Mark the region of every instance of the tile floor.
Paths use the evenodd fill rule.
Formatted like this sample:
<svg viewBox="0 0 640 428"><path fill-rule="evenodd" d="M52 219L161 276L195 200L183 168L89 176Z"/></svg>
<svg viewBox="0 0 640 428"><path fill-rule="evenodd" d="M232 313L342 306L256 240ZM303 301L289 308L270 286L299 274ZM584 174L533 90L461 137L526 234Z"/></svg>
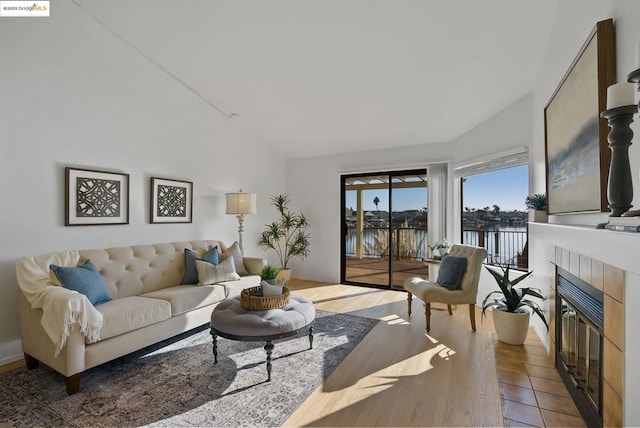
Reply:
<svg viewBox="0 0 640 428"><path fill-rule="evenodd" d="M502 343L494 337L494 349L499 387L501 396L504 422L505 427L582 427L586 426L545 349L533 330L530 330L526 343L522 346L514 346Z"/></svg>

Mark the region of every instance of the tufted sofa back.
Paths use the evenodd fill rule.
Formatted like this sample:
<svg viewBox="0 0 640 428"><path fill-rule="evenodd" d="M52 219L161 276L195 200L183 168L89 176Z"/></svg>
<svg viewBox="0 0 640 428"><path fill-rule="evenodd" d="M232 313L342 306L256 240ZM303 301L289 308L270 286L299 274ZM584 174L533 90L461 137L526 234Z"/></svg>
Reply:
<svg viewBox="0 0 640 428"><path fill-rule="evenodd" d="M185 272L184 253L185 248L191 249L200 256L217 244L221 252L227 249L221 242L210 240L202 240L200 241L192 241L129 246L79 251L81 260L90 259L97 267L112 299L139 295L160 289L181 284Z"/></svg>

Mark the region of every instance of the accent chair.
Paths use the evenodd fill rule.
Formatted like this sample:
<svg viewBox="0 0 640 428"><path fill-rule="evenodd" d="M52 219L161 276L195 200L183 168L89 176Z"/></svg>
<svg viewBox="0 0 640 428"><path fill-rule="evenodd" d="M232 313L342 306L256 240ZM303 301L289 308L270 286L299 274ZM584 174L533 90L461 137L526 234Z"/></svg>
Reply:
<svg viewBox="0 0 640 428"><path fill-rule="evenodd" d="M467 258L466 268L460 282L459 288L451 290L435 281L431 281L418 277L407 278L404 283L404 287L408 294L408 314L411 315L413 294L424 302L426 319L426 330L430 332L431 303L434 302L447 304L449 315L452 315L451 304L469 304L469 313L472 330L476 332L475 315L475 306L478 290L478 284L483 261L487 254L486 248L456 244L450 248L449 255ZM442 279L440 274L438 279Z"/></svg>

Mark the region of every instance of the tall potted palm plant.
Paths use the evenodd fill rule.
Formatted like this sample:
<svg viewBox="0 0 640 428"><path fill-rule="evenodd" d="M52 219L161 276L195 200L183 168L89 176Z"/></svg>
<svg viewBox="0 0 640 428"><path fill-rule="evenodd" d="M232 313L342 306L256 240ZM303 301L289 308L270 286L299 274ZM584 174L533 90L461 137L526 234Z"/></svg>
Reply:
<svg viewBox="0 0 640 428"><path fill-rule="evenodd" d="M262 233L258 242L259 246L266 250L273 250L277 255L282 269L279 275L279 279L283 277L289 279L291 275L291 270L288 266L289 261L294 257L298 257L302 259L306 258L310 252L310 236L307 232L309 224L305 216L301 213L292 212L289 208L289 195L285 194L271 196L271 203L276 209L278 213L278 218L272 223L265 225L265 229Z"/></svg>
<svg viewBox="0 0 640 428"><path fill-rule="evenodd" d="M513 287L532 274L532 270L511 281L509 277L509 265L504 269L501 265L502 273L485 266L497 282L501 291L491 291L482 302L482 317L487 309L492 308L494 327L499 340L512 345L522 345L527 336L531 311L539 316L547 328L549 327L541 307L535 302L524 297L530 296L545 300L539 289L526 287L518 288ZM491 299L495 294L500 297Z"/></svg>

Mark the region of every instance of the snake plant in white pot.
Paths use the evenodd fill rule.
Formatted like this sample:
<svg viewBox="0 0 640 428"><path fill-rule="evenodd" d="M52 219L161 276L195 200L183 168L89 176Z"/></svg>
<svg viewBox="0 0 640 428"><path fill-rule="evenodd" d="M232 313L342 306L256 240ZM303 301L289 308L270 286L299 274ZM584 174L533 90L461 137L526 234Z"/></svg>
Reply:
<svg viewBox="0 0 640 428"><path fill-rule="evenodd" d="M494 327L499 340L512 345L522 345L526 339L531 311L539 316L547 328L549 327L541 307L534 301L524 297L531 296L544 300L539 289L527 287L519 288L514 287L534 272L530 271L511 281L509 277L509 265L505 270L501 265L502 274L488 266L485 266L500 287L500 291L493 291L486 296L482 303L482 315L484 316L487 309L492 308Z"/></svg>

